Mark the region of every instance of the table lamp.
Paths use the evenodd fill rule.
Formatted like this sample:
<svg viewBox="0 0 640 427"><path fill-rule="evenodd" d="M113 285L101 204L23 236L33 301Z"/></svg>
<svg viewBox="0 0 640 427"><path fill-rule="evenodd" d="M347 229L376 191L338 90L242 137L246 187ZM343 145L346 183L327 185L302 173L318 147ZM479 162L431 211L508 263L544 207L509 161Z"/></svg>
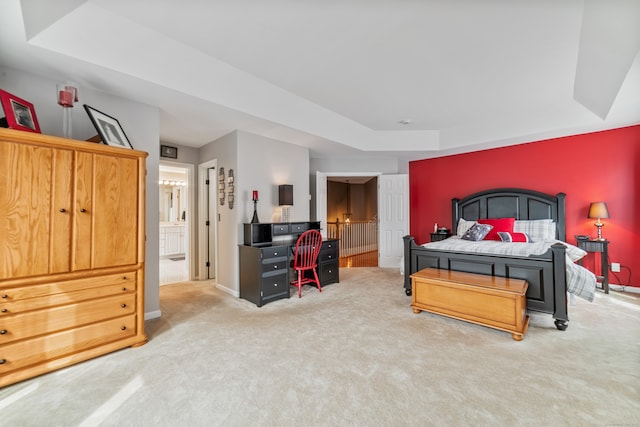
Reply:
<svg viewBox="0 0 640 427"><path fill-rule="evenodd" d="M279 206L282 206L281 213L281 222L289 222L290 216L290 208L293 204L293 185L289 185L285 184L279 186Z"/></svg>
<svg viewBox="0 0 640 427"><path fill-rule="evenodd" d="M588 214L588 218L593 219L597 219L595 225L597 228L597 238L594 240L602 241L606 240L602 236L602 228L604 224L599 221L603 218L610 218L609 213L605 202L595 202L590 204L590 206Z"/></svg>

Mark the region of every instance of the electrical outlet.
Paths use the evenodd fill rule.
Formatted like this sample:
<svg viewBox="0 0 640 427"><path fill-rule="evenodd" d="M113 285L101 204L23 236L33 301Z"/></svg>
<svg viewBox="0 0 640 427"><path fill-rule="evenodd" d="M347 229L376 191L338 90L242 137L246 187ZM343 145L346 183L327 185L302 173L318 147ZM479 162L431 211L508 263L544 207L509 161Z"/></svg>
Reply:
<svg viewBox="0 0 640 427"><path fill-rule="evenodd" d="M611 271L614 272L620 272L620 264L618 263L611 263Z"/></svg>

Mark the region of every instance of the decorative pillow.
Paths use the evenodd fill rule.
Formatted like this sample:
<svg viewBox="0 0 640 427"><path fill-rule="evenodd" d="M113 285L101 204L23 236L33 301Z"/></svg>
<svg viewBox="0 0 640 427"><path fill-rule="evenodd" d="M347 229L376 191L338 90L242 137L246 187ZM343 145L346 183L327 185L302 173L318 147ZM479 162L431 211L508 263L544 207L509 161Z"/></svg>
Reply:
<svg viewBox="0 0 640 427"><path fill-rule="evenodd" d="M502 242L533 242L526 233L514 232L498 232L497 234Z"/></svg>
<svg viewBox="0 0 640 427"><path fill-rule="evenodd" d="M457 230L456 232L457 236L463 236L465 232L478 222L474 221L468 221L464 219L460 218L458 223Z"/></svg>
<svg viewBox="0 0 640 427"><path fill-rule="evenodd" d="M500 218L496 219L479 219L477 223L483 224L487 224L492 225L493 228L490 232L483 240L493 240L500 241L500 238L497 233L500 232L508 232L510 233L514 231L513 229L515 218Z"/></svg>
<svg viewBox="0 0 640 427"><path fill-rule="evenodd" d="M490 232L493 227L488 224L475 224L465 232L461 237L461 239L473 241L479 241L484 239L486 235Z"/></svg>
<svg viewBox="0 0 640 427"><path fill-rule="evenodd" d="M556 240L556 225L552 219L541 219L539 220L516 220L514 223L513 231L526 233L534 242Z"/></svg>

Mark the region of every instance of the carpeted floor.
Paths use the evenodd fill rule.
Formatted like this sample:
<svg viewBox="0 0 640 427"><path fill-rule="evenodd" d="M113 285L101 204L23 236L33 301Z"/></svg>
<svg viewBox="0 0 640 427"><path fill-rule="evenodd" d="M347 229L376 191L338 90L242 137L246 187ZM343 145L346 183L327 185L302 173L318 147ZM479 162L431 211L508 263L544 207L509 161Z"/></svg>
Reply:
<svg viewBox="0 0 640 427"><path fill-rule="evenodd" d="M325 287L322 293L305 286L301 300L294 296L259 307L219 291L211 282L191 282L161 287L162 318L146 322L150 343L135 349L126 349L0 390L0 426L405 426L412 425L535 426L579 426L640 425L640 307L637 298L616 293L606 295L599 291L593 304L579 299L569 309L571 322L566 332L556 330L550 315L533 315L528 332L521 343L511 339L511 334L427 313L413 314L398 270L361 268L341 270L341 282Z"/></svg>

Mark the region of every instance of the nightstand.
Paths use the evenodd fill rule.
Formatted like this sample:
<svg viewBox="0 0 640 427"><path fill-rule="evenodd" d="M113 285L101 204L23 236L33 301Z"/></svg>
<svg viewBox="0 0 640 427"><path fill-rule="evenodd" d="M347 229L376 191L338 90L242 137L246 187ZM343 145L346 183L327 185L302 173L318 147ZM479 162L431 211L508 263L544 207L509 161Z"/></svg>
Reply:
<svg viewBox="0 0 640 427"><path fill-rule="evenodd" d="M437 233L431 233L431 242L434 242L443 240L451 236L451 234L449 233L445 233L439 232Z"/></svg>
<svg viewBox="0 0 640 427"><path fill-rule="evenodd" d="M577 242L577 247L591 253L601 253L601 275L596 277L602 282L602 287L605 293L609 294L608 271L608 248L609 240L579 239L578 239ZM577 264L582 265L582 260L579 260Z"/></svg>

